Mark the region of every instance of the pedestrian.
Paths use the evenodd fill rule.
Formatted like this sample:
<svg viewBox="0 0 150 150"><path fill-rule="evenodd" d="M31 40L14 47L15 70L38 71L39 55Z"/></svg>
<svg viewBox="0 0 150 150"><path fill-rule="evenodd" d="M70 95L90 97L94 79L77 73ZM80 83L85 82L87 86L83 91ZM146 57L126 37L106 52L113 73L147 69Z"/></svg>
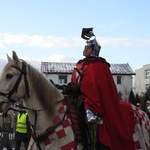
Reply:
<svg viewBox="0 0 150 150"><path fill-rule="evenodd" d="M146 107L146 112L150 120L150 103L149 99L146 103L147 109Z"/></svg>
<svg viewBox="0 0 150 150"><path fill-rule="evenodd" d="M84 111L86 115L87 125L93 126L97 133L97 141L93 139L94 146L93 144L93 149L117 150L125 150L130 149L135 150L133 139L131 134L128 129L127 125L122 115L120 108L118 93L112 76L110 69L109 70L110 65L105 59L99 56L99 54L101 47L97 41L96 37L93 32L93 28L83 28L82 32L81 37L86 40L86 44L84 48L83 53L84 58L76 63L76 66L72 74L71 83L69 83L63 93L66 94L72 94L77 100L80 106ZM95 123L97 124L97 128L95 128ZM92 136L96 135L94 131ZM89 139L86 136L85 138Z"/></svg>
<svg viewBox="0 0 150 150"><path fill-rule="evenodd" d="M25 109L22 108L25 107L21 104L17 105L18 109L19 107L17 118L16 127L15 140L16 144L15 146L15 150L20 150L21 144L24 143L24 146L25 150L27 150L31 136L31 131L30 124L28 118L28 114Z"/></svg>
<svg viewBox="0 0 150 150"><path fill-rule="evenodd" d="M12 150L12 146L10 140L12 140L11 138L13 137L14 125L15 127L14 120L14 111L10 110L7 111L2 113L0 117L0 125L1 135L2 137L0 141L0 150L4 149L5 148L9 149L7 150Z"/></svg>
<svg viewBox="0 0 150 150"><path fill-rule="evenodd" d="M136 108L137 106L140 110L141 108L141 103L138 102L136 105Z"/></svg>

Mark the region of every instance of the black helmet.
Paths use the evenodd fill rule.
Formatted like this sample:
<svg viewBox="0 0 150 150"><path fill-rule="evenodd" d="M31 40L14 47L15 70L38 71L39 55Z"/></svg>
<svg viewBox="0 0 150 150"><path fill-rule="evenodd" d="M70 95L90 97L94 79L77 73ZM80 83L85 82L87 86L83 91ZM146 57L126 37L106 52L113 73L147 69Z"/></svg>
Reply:
<svg viewBox="0 0 150 150"><path fill-rule="evenodd" d="M92 48L91 56L98 57L99 55L99 54L101 47L98 42L97 43L96 37L93 32L93 28L83 28L82 31L81 37L86 40L88 40L86 42L86 46L91 46Z"/></svg>

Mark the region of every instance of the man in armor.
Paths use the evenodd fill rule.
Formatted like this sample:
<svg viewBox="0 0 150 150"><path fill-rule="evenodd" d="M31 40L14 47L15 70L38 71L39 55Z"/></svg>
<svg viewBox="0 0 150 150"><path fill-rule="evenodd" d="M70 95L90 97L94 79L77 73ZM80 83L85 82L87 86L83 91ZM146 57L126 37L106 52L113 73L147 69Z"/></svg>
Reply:
<svg viewBox="0 0 150 150"><path fill-rule="evenodd" d="M93 32L93 28L83 28L81 36L83 39L87 40L83 53L84 59L78 61L72 75L71 83L69 85L70 88L74 89L75 94L80 96L77 98L83 100L83 107L79 107L84 110L86 117L87 125L93 126L92 130L96 130L97 134L97 141L93 138L91 138L95 144L92 149L119 150L134 150L134 148L132 136L128 129L126 122L123 119L119 104L119 99L116 87L111 73L109 68L110 66L105 59L99 56L99 54L101 47L97 41L95 36ZM79 93L76 93L77 86ZM95 128L95 124L98 126Z"/></svg>

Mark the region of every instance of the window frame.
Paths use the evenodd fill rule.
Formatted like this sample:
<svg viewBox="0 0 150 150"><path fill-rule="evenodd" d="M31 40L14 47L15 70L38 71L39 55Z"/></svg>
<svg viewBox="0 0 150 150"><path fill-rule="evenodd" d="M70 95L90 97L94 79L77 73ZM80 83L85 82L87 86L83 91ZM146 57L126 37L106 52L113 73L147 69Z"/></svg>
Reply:
<svg viewBox="0 0 150 150"><path fill-rule="evenodd" d="M145 70L145 78L150 78L150 69L146 69L148 70Z"/></svg>
<svg viewBox="0 0 150 150"><path fill-rule="evenodd" d="M67 79L68 81L67 76L68 75L59 74L58 77L58 83L62 85L63 84L67 84Z"/></svg>
<svg viewBox="0 0 150 150"><path fill-rule="evenodd" d="M121 80L122 76L120 75L118 75L117 78L117 84L121 84L122 83Z"/></svg>

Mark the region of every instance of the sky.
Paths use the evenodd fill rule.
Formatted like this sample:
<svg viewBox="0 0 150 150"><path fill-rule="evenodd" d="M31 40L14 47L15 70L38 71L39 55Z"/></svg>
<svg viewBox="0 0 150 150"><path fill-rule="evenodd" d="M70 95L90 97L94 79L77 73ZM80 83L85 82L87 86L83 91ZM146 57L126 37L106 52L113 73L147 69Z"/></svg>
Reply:
<svg viewBox="0 0 150 150"><path fill-rule="evenodd" d="M82 54L86 42L81 36L82 28L88 28L92 27L97 40L101 46L100 56L106 59L111 64L117 64L128 63L133 70L134 71L144 66L142 65L150 64L150 16L149 18L150 10L149 8L150 4L150 0L84 0L21 0L0 0L0 74L7 61L7 53L11 58L13 50L17 53L18 57L26 61L40 71L41 61L52 62L68 62L75 63L79 60L84 58Z"/></svg>

